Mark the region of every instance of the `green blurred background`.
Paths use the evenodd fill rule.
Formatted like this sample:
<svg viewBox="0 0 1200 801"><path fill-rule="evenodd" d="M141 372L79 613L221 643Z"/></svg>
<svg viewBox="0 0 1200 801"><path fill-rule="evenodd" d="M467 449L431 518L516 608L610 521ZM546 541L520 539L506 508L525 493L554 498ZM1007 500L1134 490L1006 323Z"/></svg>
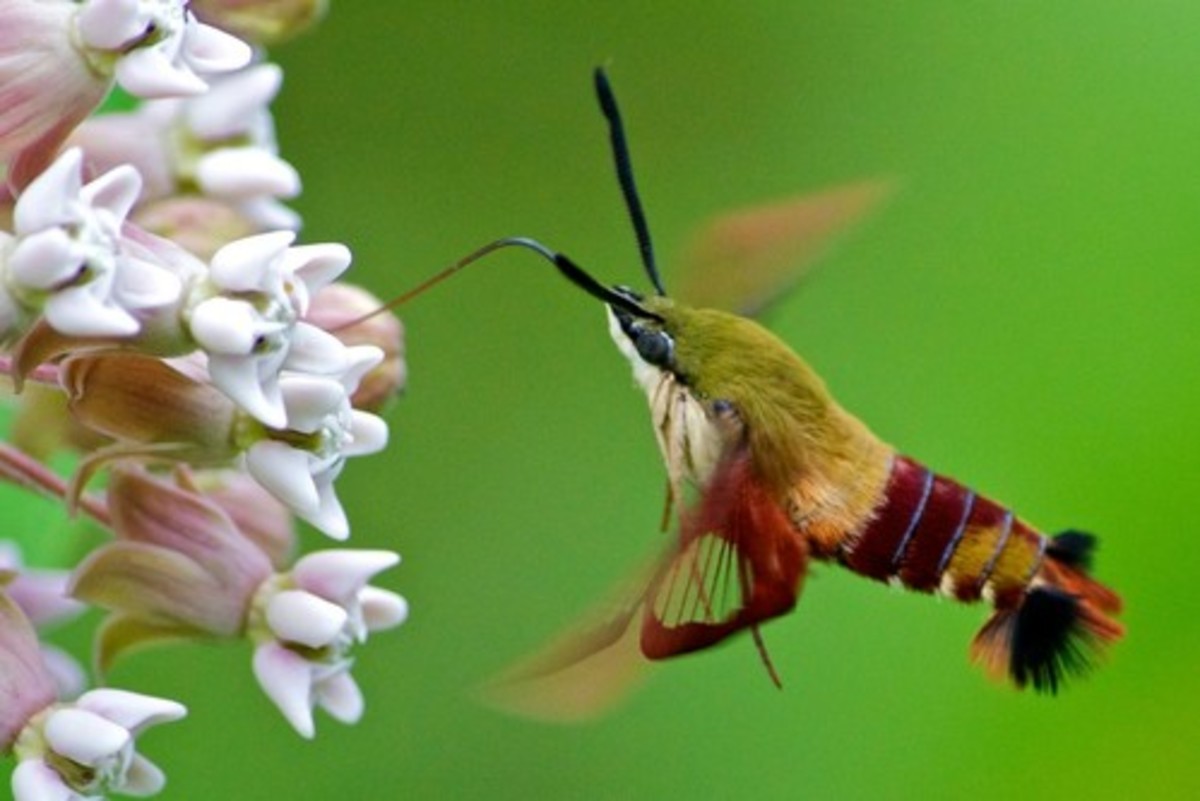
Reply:
<svg viewBox="0 0 1200 801"><path fill-rule="evenodd" d="M1129 635L1102 669L1051 700L989 683L964 654L986 611L890 590L829 566L816 566L796 613L764 629L786 690L772 688L748 639L667 665L617 712L589 726L563 728L507 718L473 702L471 688L557 630L656 545L663 476L643 401L607 337L600 308L527 253L503 253L406 307L410 392L388 412L394 441L387 454L351 463L339 486L354 523L354 545L397 548L406 561L382 580L412 601L410 624L362 648L355 673L369 699L365 719L349 729L321 716L315 742L299 740L254 686L247 649L190 647L142 654L119 667L114 682L187 701L190 720L148 736L144 749L169 771L171 798L605 798L1188 799L1200 796L1200 691L1195 512L1200 453L1200 6L1192 2L665 2L335 3L319 30L275 52L287 75L276 118L284 153L304 175L305 241L346 241L356 254L353 278L385 296L399 292L480 244L502 235L530 234L568 253L605 281L644 285L589 82L592 67L608 63L626 118L647 211L667 265L695 223L719 211L868 176L893 175L901 187L888 206L854 231L767 321L821 372L842 403L901 449L1007 503L1049 531L1078 526L1102 536L1097 574L1125 594Z"/></svg>

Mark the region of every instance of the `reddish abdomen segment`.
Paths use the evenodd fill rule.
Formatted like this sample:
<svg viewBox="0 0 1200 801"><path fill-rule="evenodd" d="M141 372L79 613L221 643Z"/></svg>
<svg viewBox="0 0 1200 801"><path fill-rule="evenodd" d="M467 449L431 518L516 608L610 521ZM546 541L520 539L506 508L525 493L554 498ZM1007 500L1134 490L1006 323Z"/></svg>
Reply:
<svg viewBox="0 0 1200 801"><path fill-rule="evenodd" d="M897 455L893 460L886 488L867 525L855 536L848 537L842 548L841 559L853 571L881 581L899 580L905 587L929 593L940 588L962 601L978 600L986 589L998 607L1017 604L1043 560L1047 540L1000 505L973 492L955 480L937 474L909 457Z"/></svg>

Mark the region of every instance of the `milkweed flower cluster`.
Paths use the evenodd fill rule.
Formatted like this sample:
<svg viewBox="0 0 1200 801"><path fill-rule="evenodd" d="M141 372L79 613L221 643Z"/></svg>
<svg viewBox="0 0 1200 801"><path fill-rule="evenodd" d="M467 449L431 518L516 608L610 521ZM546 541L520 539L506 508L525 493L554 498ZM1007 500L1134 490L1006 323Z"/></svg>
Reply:
<svg viewBox="0 0 1200 801"><path fill-rule="evenodd" d="M186 716L182 703L103 685L116 660L147 645L183 640L246 640L253 648L252 673L285 720L303 737L315 736L314 708L348 724L362 716L364 696L350 674L353 647L408 617L404 598L369 582L400 560L390 551L333 549L295 556L295 518L338 541L350 536L350 522L334 488L348 458L378 452L387 445L388 427L376 413L405 383L402 327L370 295L341 281L352 260L344 244L302 242L300 216L284 204L301 190L300 175L279 153L269 106L282 86L282 70L265 60L265 48L309 26L326 11L321 0L0 0L0 365L12 386L11 442L0 443L0 480L55 497L108 532L108 539L73 565L29 569L16 542L0 542L0 753L16 757L11 789L17 801L156 794L165 784L164 773L134 747L146 728ZM42 630L92 605L105 612L95 637L91 677L72 656L41 641ZM62 477L47 466L62 448L76 451L74 472ZM101 108L114 86L133 101L132 111ZM4 534L29 544L38 532Z"/></svg>

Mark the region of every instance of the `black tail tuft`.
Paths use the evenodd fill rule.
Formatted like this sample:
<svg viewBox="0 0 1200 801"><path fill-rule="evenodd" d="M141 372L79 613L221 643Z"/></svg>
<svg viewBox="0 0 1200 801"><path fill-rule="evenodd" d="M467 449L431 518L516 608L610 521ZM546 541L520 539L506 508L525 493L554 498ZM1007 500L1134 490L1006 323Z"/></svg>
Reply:
<svg viewBox="0 0 1200 801"><path fill-rule="evenodd" d="M971 655L995 678L1009 677L1019 689L1029 685L1039 693L1055 694L1068 676L1086 673L1107 646L1123 637L1124 628L1113 616L1121 610L1122 602L1117 594L1087 574L1096 541L1091 535L1076 531L1066 531L1050 539L1046 546L1046 557L1029 589L1018 603L997 608L972 642Z"/></svg>
<svg viewBox="0 0 1200 801"><path fill-rule="evenodd" d="M1067 674L1084 674L1092 665L1091 652L1097 644L1083 618L1084 612L1078 597L1053 587L1039 587L1029 592L1018 610L1013 624L1009 668L1013 680L1019 688L1031 683L1036 692L1055 694Z"/></svg>
<svg viewBox="0 0 1200 801"><path fill-rule="evenodd" d="M1093 555L1096 547L1096 540L1093 535L1075 530L1067 530L1051 538L1047 545L1046 553L1065 565L1085 572L1090 570L1092 566Z"/></svg>

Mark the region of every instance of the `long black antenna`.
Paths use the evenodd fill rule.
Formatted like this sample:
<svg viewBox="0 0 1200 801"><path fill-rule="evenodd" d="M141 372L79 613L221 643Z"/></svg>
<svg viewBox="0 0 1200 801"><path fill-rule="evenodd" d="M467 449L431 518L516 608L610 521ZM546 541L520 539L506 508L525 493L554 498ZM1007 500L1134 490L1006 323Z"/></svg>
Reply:
<svg viewBox="0 0 1200 801"><path fill-rule="evenodd" d="M595 88L601 108L609 124L611 145L621 190L635 231L643 264L650 281L659 295L666 295L656 266L650 234L633 176L629 151L621 118L614 94L604 69L597 67L594 73Z"/></svg>

